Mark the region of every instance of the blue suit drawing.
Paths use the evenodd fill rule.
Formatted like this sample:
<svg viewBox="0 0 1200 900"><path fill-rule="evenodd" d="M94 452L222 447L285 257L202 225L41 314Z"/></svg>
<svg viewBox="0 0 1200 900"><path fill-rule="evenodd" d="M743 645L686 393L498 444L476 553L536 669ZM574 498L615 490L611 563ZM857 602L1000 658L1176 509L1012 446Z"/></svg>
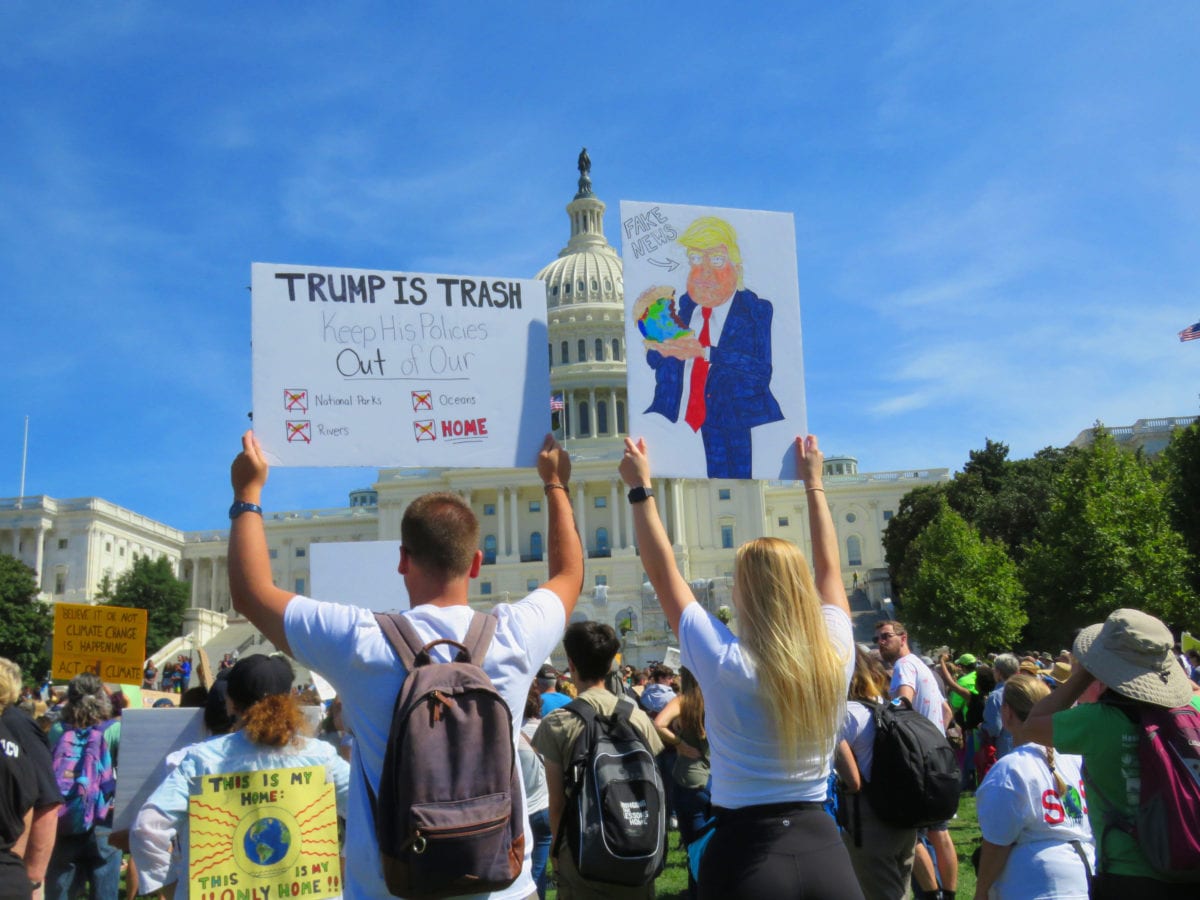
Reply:
<svg viewBox="0 0 1200 900"><path fill-rule="evenodd" d="M743 288L734 294L717 344L710 349L710 367L705 388L706 418L700 430L705 450L708 476L715 478L751 478L752 458L751 429L756 426L782 420L783 414L769 387L772 375L771 336L773 308L770 302ZM680 420L685 363L649 350L646 361L655 372L656 384L652 403L646 411L661 414L673 423ZM700 317L691 325L697 305L685 292L678 304L679 319L699 335Z"/></svg>

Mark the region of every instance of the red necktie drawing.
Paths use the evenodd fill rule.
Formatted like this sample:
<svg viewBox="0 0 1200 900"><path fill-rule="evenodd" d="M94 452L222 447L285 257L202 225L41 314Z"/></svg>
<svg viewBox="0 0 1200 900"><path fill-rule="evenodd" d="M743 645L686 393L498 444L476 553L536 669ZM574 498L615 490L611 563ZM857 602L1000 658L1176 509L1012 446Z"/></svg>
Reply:
<svg viewBox="0 0 1200 900"><path fill-rule="evenodd" d="M693 359L688 403L685 414L685 421L695 432L703 425L706 417L705 390L707 377L710 365L707 359L700 357ZM708 307L702 307L703 323L699 338L702 347L707 348L711 347L711 343L709 326L712 309Z"/></svg>

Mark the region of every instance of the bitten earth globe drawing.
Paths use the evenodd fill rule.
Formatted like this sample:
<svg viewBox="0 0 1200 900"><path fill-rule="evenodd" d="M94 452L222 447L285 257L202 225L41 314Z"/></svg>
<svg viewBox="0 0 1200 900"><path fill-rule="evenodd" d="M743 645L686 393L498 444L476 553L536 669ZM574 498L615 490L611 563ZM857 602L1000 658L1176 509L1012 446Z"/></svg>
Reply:
<svg viewBox="0 0 1200 900"><path fill-rule="evenodd" d="M287 826L277 818L269 817L255 822L246 832L243 839L243 848L247 858L252 862L263 866L277 864L285 858L291 846L291 837Z"/></svg>
<svg viewBox="0 0 1200 900"><path fill-rule="evenodd" d="M638 328L643 337L650 341L661 343L675 338L691 336L693 332L685 326L678 316L674 289L666 287L659 287L643 292L635 309L636 320Z"/></svg>

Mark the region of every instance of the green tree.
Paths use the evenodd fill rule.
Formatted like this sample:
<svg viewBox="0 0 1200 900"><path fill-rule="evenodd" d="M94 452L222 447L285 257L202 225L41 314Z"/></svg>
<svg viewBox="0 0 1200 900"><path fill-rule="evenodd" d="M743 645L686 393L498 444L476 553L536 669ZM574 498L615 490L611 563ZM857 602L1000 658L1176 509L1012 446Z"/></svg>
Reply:
<svg viewBox="0 0 1200 900"><path fill-rule="evenodd" d="M1194 590L1200 592L1200 421L1176 432L1161 458L1160 471L1164 478L1168 513L1173 527L1180 533L1191 557L1189 565L1191 583Z"/></svg>
<svg viewBox="0 0 1200 900"><path fill-rule="evenodd" d="M133 566L119 577L114 584L108 578L103 581L98 590L98 597L109 605L141 608L148 610L147 656L155 653L167 643L181 634L183 617L190 600L189 584L176 578L169 561L164 557L153 560L143 555L135 560Z"/></svg>
<svg viewBox="0 0 1200 900"><path fill-rule="evenodd" d="M1009 557L1002 542L982 538L974 528L942 499L934 517L913 542L910 553L917 561L905 594L904 614L906 626L913 631L925 646L945 644L962 650L1006 649L1014 644L1028 620L1022 606L1024 591L1019 580L1017 566Z"/></svg>
<svg viewBox="0 0 1200 900"><path fill-rule="evenodd" d="M1165 500L1166 487L1153 478L1150 465L1140 457L1122 450L1109 435L1097 428L1092 446L1072 456L1056 482L1051 508L1041 524L1024 560L1022 576L1029 598L1028 640L1042 647L1064 646L1074 629L1101 621L1117 608L1134 607L1159 617L1169 624L1183 624L1196 599L1186 581L1188 557L1182 537L1171 527Z"/></svg>
<svg viewBox="0 0 1200 900"><path fill-rule="evenodd" d="M933 485L916 488L902 497L896 513L890 521L883 535L883 543L891 581L893 599L901 605L907 584L914 574L917 561L916 557L910 554L911 546L921 532L936 515L946 496L947 485Z"/></svg>
<svg viewBox="0 0 1200 900"><path fill-rule="evenodd" d="M22 562L12 556L0 554L0 655L20 665L25 676L30 679L40 679L50 669L49 644L53 628L53 615L48 606L39 600L35 572Z"/></svg>

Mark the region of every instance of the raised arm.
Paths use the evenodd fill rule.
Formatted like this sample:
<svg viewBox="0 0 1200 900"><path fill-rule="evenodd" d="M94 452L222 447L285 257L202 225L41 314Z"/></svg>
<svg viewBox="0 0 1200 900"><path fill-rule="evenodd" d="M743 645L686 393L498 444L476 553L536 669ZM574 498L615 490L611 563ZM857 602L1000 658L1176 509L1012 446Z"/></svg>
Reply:
<svg viewBox="0 0 1200 900"><path fill-rule="evenodd" d="M283 652L290 653L284 629L284 611L294 595L275 586L272 579L266 535L261 513L244 512L232 520L229 539L228 562L230 589L233 608L247 618L269 640ZM231 481L235 500L260 506L269 468L252 429L242 436L242 451L231 464Z"/></svg>
<svg viewBox="0 0 1200 900"><path fill-rule="evenodd" d="M548 539L547 544L549 579L544 586L560 597L568 622L573 612L583 583L584 563L582 546L574 518L569 493L569 480L571 472L571 461L568 452L548 433L538 457L537 470L542 481L547 500L548 522Z"/></svg>
<svg viewBox="0 0 1200 900"><path fill-rule="evenodd" d="M811 434L803 438L797 437L796 442L799 478L804 482L807 502L815 582L822 603L839 607L849 615L850 611L841 572L838 538L832 520L823 486L823 455L819 449L816 436Z"/></svg>
<svg viewBox="0 0 1200 900"><path fill-rule="evenodd" d="M678 571L668 538L658 513L655 500L652 496L633 505L632 510L638 547L642 563L672 632L678 637L680 619L684 608L696 601L690 587ZM630 488L651 488L650 468L644 437L636 442L627 437L625 441L625 451L619 466L620 476Z"/></svg>
<svg viewBox="0 0 1200 900"><path fill-rule="evenodd" d="M1046 746L1053 746L1053 717L1057 713L1070 708L1076 703L1087 688L1093 684L1096 679L1076 660L1072 661L1072 673L1066 682L1034 705L1024 723L1015 726L1016 732L1014 738L1021 741L1037 743Z"/></svg>

